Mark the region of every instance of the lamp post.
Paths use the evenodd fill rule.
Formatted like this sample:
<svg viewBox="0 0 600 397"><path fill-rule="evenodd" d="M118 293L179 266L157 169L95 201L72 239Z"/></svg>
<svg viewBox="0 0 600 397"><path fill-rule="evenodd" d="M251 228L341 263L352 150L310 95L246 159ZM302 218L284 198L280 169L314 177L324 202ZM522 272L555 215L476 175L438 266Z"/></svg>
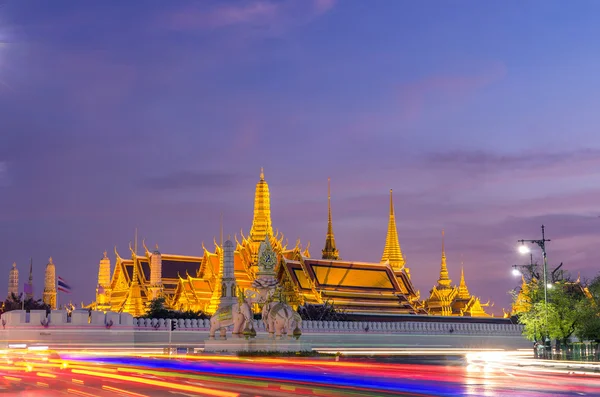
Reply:
<svg viewBox="0 0 600 397"><path fill-rule="evenodd" d="M544 225L541 226L542 234L542 240L518 240L517 242L522 243L519 247L519 253L524 254L530 253L530 248L524 243L528 243L537 244L541 248L543 256L543 277L544 291L545 313L545 327L546 339L548 336L548 288L547 265L547 255L546 251L545 244L551 240L545 238L545 229Z"/></svg>

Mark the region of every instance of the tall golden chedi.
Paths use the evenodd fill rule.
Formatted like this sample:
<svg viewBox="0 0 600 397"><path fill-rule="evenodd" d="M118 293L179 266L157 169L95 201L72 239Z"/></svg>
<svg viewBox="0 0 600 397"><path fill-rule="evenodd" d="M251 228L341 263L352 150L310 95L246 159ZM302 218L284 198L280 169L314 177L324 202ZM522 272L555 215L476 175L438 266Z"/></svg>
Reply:
<svg viewBox="0 0 600 397"><path fill-rule="evenodd" d="M328 221L326 239L324 248L322 251L322 259L340 260L339 253L336 247L332 224L331 205L330 177L328 179Z"/></svg>
<svg viewBox="0 0 600 397"><path fill-rule="evenodd" d="M52 257L50 257L45 269L45 276L43 296L43 302L47 305L53 310L55 310L57 306L56 276L55 267Z"/></svg>
<svg viewBox="0 0 600 397"><path fill-rule="evenodd" d="M102 258L99 263L98 276L98 283L96 289L96 306L95 310L108 311L110 310L111 290L111 280L110 276L111 264L110 260L107 255L107 252L105 251Z"/></svg>
<svg viewBox="0 0 600 397"><path fill-rule="evenodd" d="M489 305L489 303L482 304L478 298L470 295L464 277L464 269L461 269L461 278L459 287L452 286L447 266L447 260L445 250L445 245L444 232L442 229L442 249L440 275L437 283L430 292L430 296L425 302L425 307L430 315L451 316L490 317L482 308Z"/></svg>
<svg viewBox="0 0 600 397"><path fill-rule="evenodd" d="M410 271L405 265L405 261L400 247L396 223L394 209L392 188L390 190L390 203L389 216L388 229L384 249L381 260L381 264L388 263L396 271L404 270L410 278Z"/></svg>

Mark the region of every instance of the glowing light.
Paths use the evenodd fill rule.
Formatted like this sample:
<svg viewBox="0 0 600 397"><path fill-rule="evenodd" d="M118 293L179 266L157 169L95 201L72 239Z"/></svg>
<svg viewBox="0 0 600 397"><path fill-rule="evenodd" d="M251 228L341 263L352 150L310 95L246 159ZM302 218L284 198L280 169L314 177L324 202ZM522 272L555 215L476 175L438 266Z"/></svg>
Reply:
<svg viewBox="0 0 600 397"><path fill-rule="evenodd" d="M518 249L521 254L527 254L531 252L530 248L527 245L523 244L519 246Z"/></svg>
<svg viewBox="0 0 600 397"><path fill-rule="evenodd" d="M547 286L548 289L552 289L553 287L554 286L550 283L548 283Z"/></svg>
<svg viewBox="0 0 600 397"><path fill-rule="evenodd" d="M145 378L140 378L129 376L106 373L99 373L92 371L72 369L72 372L77 374L86 375L119 380L147 384L170 389L200 393L212 396L223 397L238 397L239 393L228 392L212 389L163 381L154 380Z"/></svg>
<svg viewBox="0 0 600 397"><path fill-rule="evenodd" d="M521 273L517 268L513 268L512 272L513 276L517 277L521 275Z"/></svg>

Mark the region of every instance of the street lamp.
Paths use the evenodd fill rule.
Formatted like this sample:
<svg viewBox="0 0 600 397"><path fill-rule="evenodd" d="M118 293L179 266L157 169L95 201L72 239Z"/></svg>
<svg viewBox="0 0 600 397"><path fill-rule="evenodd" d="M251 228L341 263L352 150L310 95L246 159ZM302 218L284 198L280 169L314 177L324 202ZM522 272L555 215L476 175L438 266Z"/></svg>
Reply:
<svg viewBox="0 0 600 397"><path fill-rule="evenodd" d="M526 254L530 252L529 247L524 243L528 243L537 244L541 248L543 256L543 279L544 291L545 313L545 320L546 336L548 331L548 297L547 290L552 287L548 284L547 277L547 256L545 247L545 243L552 240L545 238L545 229L544 225L541 226L542 234L542 240L518 240L517 242L522 243L519 247L519 252L522 254Z"/></svg>
<svg viewBox="0 0 600 397"><path fill-rule="evenodd" d="M521 275L522 274L520 270L518 268L514 267L513 268L512 272L513 276L517 277Z"/></svg>

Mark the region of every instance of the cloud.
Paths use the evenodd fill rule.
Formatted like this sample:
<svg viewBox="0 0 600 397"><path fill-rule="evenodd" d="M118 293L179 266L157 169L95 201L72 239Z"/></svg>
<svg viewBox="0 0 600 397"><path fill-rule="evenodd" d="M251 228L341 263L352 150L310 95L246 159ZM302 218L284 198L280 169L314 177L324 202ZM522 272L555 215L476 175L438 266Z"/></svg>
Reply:
<svg viewBox="0 0 600 397"><path fill-rule="evenodd" d="M592 162L600 163L600 150L596 149L580 149L571 151L555 152L527 151L515 154L500 154L482 150L470 151L460 150L432 153L426 155L424 160L431 166L437 167L445 169L449 167L456 169L462 172L476 173L480 173L512 171L525 171L535 169L551 167L558 165L562 166L569 165Z"/></svg>
<svg viewBox="0 0 600 397"><path fill-rule="evenodd" d="M0 187L5 187L9 185L8 166L6 162L2 161L0 161Z"/></svg>
<svg viewBox="0 0 600 397"><path fill-rule="evenodd" d="M210 30L237 27L244 27L256 30L272 31L279 33L297 25L309 22L313 19L322 15L332 9L335 4L335 0L315 0L311 1L297 0L285 0L279 1L260 0L256 1L243 1L233 5L220 5L216 7L208 7L196 4L178 9L159 16L160 24L174 30L181 31Z"/></svg>
<svg viewBox="0 0 600 397"><path fill-rule="evenodd" d="M426 104L433 99L441 99L448 103L452 103L462 99L471 95L478 90L483 88L503 78L506 74L506 66L502 63L495 63L490 65L478 74L466 75L446 75L442 74L429 76L416 81L400 85L399 90L400 95L399 98L402 118L406 120L415 120L420 118L424 110Z"/></svg>
<svg viewBox="0 0 600 397"><path fill-rule="evenodd" d="M197 172L193 171L180 171L163 176L156 176L148 178L143 182L143 186L155 190L171 190L192 189L215 188L229 187L237 184L240 179L239 175L231 173L206 171Z"/></svg>

